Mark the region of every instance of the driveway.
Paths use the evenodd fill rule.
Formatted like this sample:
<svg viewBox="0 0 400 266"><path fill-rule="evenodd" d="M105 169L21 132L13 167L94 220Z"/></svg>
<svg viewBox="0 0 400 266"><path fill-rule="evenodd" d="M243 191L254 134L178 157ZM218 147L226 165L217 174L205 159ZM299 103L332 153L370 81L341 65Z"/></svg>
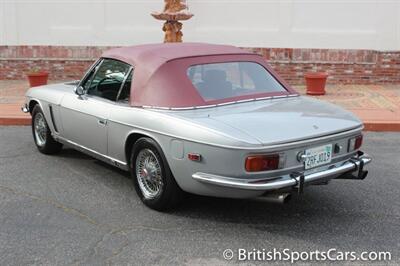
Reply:
<svg viewBox="0 0 400 266"><path fill-rule="evenodd" d="M293 251L326 251L332 248L343 251L388 251L392 253L390 264L400 264L400 158L399 153L400 133L366 133L364 150L373 155L374 161L369 167L370 174L365 181L343 180L334 180L327 186L307 187L303 196L295 195L290 203L285 205L267 202L261 199L245 200L218 199L193 196L188 197L178 210L168 213L159 213L146 208L136 195L129 174L107 165L70 149L65 149L58 156L46 156L39 153L33 143L29 127L0 127L0 265L42 264L47 265L111 265L192 264L231 265L238 262L236 257L229 261L224 260L222 254L225 249L231 249L235 252L240 248L251 250L289 249Z"/></svg>

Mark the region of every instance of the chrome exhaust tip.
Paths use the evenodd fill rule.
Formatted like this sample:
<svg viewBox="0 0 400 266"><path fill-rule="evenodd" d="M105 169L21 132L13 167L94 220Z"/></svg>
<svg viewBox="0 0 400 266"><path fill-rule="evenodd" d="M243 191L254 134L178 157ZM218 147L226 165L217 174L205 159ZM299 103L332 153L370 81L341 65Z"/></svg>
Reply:
<svg viewBox="0 0 400 266"><path fill-rule="evenodd" d="M279 194L267 194L261 197L260 199L261 199L264 201L275 203L285 204L289 202L291 199L291 193L281 193Z"/></svg>

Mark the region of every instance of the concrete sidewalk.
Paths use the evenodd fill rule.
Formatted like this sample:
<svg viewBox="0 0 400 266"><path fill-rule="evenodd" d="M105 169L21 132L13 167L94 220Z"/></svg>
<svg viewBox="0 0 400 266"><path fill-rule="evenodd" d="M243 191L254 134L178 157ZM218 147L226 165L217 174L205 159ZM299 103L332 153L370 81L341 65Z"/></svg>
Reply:
<svg viewBox="0 0 400 266"><path fill-rule="evenodd" d="M313 97L339 105L354 113L362 119L365 125L365 130L370 131L400 131L400 84L398 85L336 85L327 87L327 94L323 96L313 96ZM0 81L0 125L28 125L31 123L30 116L21 112L20 108L24 101L24 94L28 87L27 81L3 81ZM295 87L300 93L305 94L305 87ZM59 81L51 81L50 83L61 82Z"/></svg>
<svg viewBox="0 0 400 266"><path fill-rule="evenodd" d="M18 81L0 80L0 125L28 125L31 123L30 116L31 115L25 114L21 111L21 107L24 102L24 95L26 91L29 87L27 81Z"/></svg>

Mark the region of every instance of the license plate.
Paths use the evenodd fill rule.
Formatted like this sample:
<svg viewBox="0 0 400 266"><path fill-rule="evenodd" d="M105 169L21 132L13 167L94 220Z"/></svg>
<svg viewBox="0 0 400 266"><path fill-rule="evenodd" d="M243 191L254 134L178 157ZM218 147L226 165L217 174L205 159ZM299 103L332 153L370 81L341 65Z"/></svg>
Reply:
<svg viewBox="0 0 400 266"><path fill-rule="evenodd" d="M332 158L332 144L321 146L314 148L305 150L306 159L304 165L305 163L305 169L309 169L322 165L326 164L331 162Z"/></svg>

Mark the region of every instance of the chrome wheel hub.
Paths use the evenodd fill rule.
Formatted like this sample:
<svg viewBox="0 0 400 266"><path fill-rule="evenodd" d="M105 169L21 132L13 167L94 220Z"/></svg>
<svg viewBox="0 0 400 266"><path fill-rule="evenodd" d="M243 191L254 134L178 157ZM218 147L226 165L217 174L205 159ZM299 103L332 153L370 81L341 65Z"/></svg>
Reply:
<svg viewBox="0 0 400 266"><path fill-rule="evenodd" d="M34 127L34 132L35 138L37 145L42 146L44 146L46 142L47 134L47 126L46 122L42 113L37 113L35 116L33 123Z"/></svg>
<svg viewBox="0 0 400 266"><path fill-rule="evenodd" d="M138 182L140 188L143 195L146 199L152 199L156 197L161 194L163 187L162 171L161 166L155 154L149 149L144 149L139 152L136 161L136 165L135 169Z"/></svg>

